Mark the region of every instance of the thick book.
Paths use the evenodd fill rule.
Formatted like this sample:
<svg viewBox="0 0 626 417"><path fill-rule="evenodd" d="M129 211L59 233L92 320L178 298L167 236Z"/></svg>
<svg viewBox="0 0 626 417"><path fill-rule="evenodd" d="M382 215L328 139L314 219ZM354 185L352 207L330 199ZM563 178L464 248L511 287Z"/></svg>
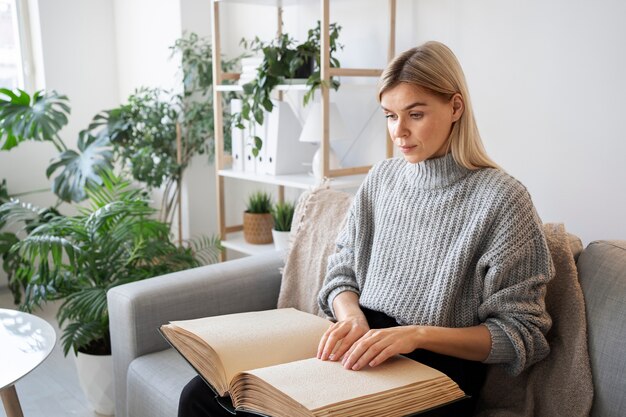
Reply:
<svg viewBox="0 0 626 417"><path fill-rule="evenodd" d="M398 417L414 414L462 399L465 395L455 382L439 371L399 355L375 367L366 367L358 371L345 370L340 362L322 361L316 358L317 347L322 336L332 322L314 315L289 308L210 317L193 320L171 322L161 327L161 332L168 341L192 366L219 396L230 395L235 409L275 417L349 416Z"/></svg>

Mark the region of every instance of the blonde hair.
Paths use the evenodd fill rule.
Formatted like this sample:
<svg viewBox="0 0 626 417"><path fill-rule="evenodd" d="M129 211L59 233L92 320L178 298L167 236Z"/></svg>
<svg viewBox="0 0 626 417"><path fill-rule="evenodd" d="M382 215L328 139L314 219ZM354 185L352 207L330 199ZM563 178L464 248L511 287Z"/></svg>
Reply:
<svg viewBox="0 0 626 417"><path fill-rule="evenodd" d="M451 151L453 157L458 164L469 169L475 169L487 167L501 169L488 155L484 148L475 120L465 77L459 62L453 52L441 42L431 41L420 46L407 50L392 60L382 74L379 83L378 98L380 102L383 93L401 83L407 83L419 86L449 101L457 92L463 98L464 110L460 118L454 124L448 140L448 147Z"/></svg>

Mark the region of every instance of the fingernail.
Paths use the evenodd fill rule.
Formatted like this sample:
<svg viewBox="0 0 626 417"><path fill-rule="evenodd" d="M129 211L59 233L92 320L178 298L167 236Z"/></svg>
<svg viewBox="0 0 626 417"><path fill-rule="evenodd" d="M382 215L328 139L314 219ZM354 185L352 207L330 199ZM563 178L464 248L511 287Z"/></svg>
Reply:
<svg viewBox="0 0 626 417"><path fill-rule="evenodd" d="M355 364L351 369L355 371L357 371L359 368L358 364Z"/></svg>
<svg viewBox="0 0 626 417"><path fill-rule="evenodd" d="M335 354L331 354L329 357L330 360L334 360L335 358Z"/></svg>

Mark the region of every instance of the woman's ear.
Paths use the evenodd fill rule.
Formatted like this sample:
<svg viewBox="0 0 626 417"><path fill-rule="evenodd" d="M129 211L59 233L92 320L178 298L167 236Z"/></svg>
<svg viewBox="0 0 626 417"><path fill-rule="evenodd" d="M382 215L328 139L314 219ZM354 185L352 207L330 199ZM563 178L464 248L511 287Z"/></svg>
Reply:
<svg viewBox="0 0 626 417"><path fill-rule="evenodd" d="M455 122L459 120L462 115L464 111L464 103L463 98L460 93L455 93L451 99L452 105L452 111L453 109L452 118L453 122Z"/></svg>

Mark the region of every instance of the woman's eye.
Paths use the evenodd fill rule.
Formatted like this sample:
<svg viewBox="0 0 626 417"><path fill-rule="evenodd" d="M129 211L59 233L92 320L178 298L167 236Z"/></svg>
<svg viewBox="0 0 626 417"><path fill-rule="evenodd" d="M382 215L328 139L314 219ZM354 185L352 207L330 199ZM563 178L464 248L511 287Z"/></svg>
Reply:
<svg viewBox="0 0 626 417"><path fill-rule="evenodd" d="M385 114L385 118L388 119L394 120L398 117L396 115L392 114Z"/></svg>
<svg viewBox="0 0 626 417"><path fill-rule="evenodd" d="M416 119L421 119L423 117L423 113L411 113L410 116L411 118Z"/></svg>

